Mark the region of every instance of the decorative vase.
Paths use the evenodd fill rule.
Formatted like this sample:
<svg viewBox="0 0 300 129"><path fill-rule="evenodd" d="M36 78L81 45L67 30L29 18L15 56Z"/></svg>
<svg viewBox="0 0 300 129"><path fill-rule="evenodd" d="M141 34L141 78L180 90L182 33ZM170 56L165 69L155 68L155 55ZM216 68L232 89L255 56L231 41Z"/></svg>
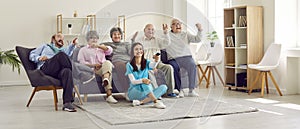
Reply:
<svg viewBox="0 0 300 129"><path fill-rule="evenodd" d="M214 47L215 43L216 42L210 42L210 46L213 47Z"/></svg>
<svg viewBox="0 0 300 129"><path fill-rule="evenodd" d="M68 24L68 34L70 34L71 36L72 32L72 24Z"/></svg>

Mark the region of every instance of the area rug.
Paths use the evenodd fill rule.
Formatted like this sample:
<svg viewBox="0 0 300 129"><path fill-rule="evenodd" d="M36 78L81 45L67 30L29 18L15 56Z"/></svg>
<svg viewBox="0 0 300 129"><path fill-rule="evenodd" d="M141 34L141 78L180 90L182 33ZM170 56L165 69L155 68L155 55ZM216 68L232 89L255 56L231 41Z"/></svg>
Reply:
<svg viewBox="0 0 300 129"><path fill-rule="evenodd" d="M76 105L81 109L91 114L97 118L102 120L112 125L119 125L140 123L151 122L155 122L173 120L193 118L212 117L210 116L226 115L233 114L246 113L258 111L256 108L249 107L241 105L233 104L211 99L188 97L175 99L173 98L164 98L162 100L167 107L166 109L158 109L153 107L153 103L151 103L139 106L133 107L130 102L123 99L117 99L120 101L116 104L108 104L103 98L98 96L99 97L89 97L88 102L86 102L82 105Z"/></svg>

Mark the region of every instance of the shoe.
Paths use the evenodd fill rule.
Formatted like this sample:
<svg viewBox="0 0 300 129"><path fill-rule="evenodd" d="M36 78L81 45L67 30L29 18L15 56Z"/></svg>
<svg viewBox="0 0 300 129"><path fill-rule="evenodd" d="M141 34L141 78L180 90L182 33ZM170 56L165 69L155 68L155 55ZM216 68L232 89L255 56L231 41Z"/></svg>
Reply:
<svg viewBox="0 0 300 129"><path fill-rule="evenodd" d="M188 96L193 97L198 97L200 95L194 91L196 90L193 90L189 91L189 92Z"/></svg>
<svg viewBox="0 0 300 129"><path fill-rule="evenodd" d="M171 94L167 94L167 98L168 97L174 98L172 97L177 97L177 94L173 93L169 93Z"/></svg>
<svg viewBox="0 0 300 129"><path fill-rule="evenodd" d="M184 96L184 94L183 90L180 90L179 95L177 95L181 98L185 97Z"/></svg>
<svg viewBox="0 0 300 129"><path fill-rule="evenodd" d="M126 93L122 96L128 101L130 101L129 97L128 96L128 92L124 92Z"/></svg>
<svg viewBox="0 0 300 129"><path fill-rule="evenodd" d="M92 81L95 77L95 76L94 74L91 78L86 81L81 82L84 84L86 84Z"/></svg>
<svg viewBox="0 0 300 129"><path fill-rule="evenodd" d="M113 103L114 104L118 102L112 95L111 95L107 97L106 100L108 103Z"/></svg>
<svg viewBox="0 0 300 129"><path fill-rule="evenodd" d="M63 104L63 106L62 110L70 112L76 112L76 110L74 106L73 106L71 102L70 102Z"/></svg>
<svg viewBox="0 0 300 129"><path fill-rule="evenodd" d="M104 78L102 82L103 82L103 87L107 86L109 82L108 78Z"/></svg>
<svg viewBox="0 0 300 129"><path fill-rule="evenodd" d="M156 99L161 100L162 100L162 97L159 97Z"/></svg>
<svg viewBox="0 0 300 129"><path fill-rule="evenodd" d="M138 106L142 103L138 100L133 100L132 103L133 106Z"/></svg>
<svg viewBox="0 0 300 129"><path fill-rule="evenodd" d="M176 89L174 89L173 93L178 95L179 93L180 92Z"/></svg>
<svg viewBox="0 0 300 129"><path fill-rule="evenodd" d="M158 108L159 109L165 109L166 107L163 103L162 101L157 100L155 104L154 102L154 107Z"/></svg>

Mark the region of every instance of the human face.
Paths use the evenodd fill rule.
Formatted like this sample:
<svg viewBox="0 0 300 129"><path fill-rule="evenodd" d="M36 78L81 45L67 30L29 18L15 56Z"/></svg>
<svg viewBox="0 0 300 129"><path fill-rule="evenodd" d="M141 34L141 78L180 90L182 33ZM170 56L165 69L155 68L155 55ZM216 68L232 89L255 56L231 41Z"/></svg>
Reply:
<svg viewBox="0 0 300 129"><path fill-rule="evenodd" d="M121 41L121 37L122 37L120 32L118 31L114 31L112 35L112 40L113 42L118 43Z"/></svg>
<svg viewBox="0 0 300 129"><path fill-rule="evenodd" d="M89 45L98 43L99 38L94 36L93 37L89 37L88 43Z"/></svg>
<svg viewBox="0 0 300 129"><path fill-rule="evenodd" d="M148 24L148 26L147 24L144 30L144 33L147 38L152 38L154 35L155 29L154 31L154 26L152 24Z"/></svg>
<svg viewBox="0 0 300 129"><path fill-rule="evenodd" d="M134 48L134 56L137 57L142 57L143 53L143 46L142 46L138 44L138 46L137 44Z"/></svg>
<svg viewBox="0 0 300 129"><path fill-rule="evenodd" d="M178 20L176 19L172 21L171 24L171 30L174 32L172 33L177 33L181 32L182 26L181 28L182 23Z"/></svg>
<svg viewBox="0 0 300 129"><path fill-rule="evenodd" d="M54 38L55 40L54 41L56 46L60 48L61 46L62 48L64 44L63 39L64 41L64 37L61 33L57 33L59 34L56 34Z"/></svg>

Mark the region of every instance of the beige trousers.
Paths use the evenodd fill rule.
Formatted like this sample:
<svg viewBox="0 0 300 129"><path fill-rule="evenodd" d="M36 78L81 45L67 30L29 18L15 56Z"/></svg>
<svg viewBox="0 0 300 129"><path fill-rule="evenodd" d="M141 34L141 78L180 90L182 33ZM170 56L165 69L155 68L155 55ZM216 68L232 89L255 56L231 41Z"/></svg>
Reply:
<svg viewBox="0 0 300 129"><path fill-rule="evenodd" d="M104 87L105 89L105 91L113 89L112 88L112 84L111 86L112 82L112 68L113 66L111 62L110 61L106 61L104 62L103 62L102 66L99 70L95 72L96 74L102 77L102 80L104 80L103 74L104 75L105 73L109 73L109 78L106 78L109 80L108 85Z"/></svg>
<svg viewBox="0 0 300 129"><path fill-rule="evenodd" d="M156 68L162 71L163 71L165 77L166 83L166 84L168 88L166 93L169 94L174 92L175 84L174 76L173 67L171 65L162 63L163 62L159 62ZM150 79L152 84L154 88L158 87L157 84L153 70L152 70L150 71L149 72L149 79Z"/></svg>

